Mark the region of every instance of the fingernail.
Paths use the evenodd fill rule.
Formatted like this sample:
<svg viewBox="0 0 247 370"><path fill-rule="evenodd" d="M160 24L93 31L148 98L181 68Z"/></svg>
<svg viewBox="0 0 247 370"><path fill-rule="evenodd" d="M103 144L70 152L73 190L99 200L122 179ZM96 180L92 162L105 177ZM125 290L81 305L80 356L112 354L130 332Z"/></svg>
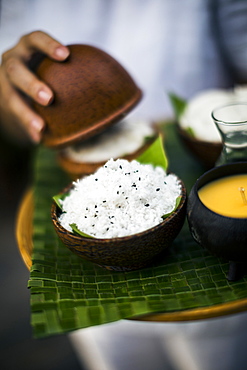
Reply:
<svg viewBox="0 0 247 370"><path fill-rule="evenodd" d="M38 120L34 119L31 122L31 128L40 133L43 129L43 123Z"/></svg>
<svg viewBox="0 0 247 370"><path fill-rule="evenodd" d="M51 94L50 94L43 90L40 90L38 93L39 100L43 103L45 104L49 104L52 100L52 98Z"/></svg>
<svg viewBox="0 0 247 370"><path fill-rule="evenodd" d="M44 128L44 124L43 124L42 120L40 120L35 118L31 120L29 124L28 130L30 137L31 138L33 142L38 143L41 141L41 134Z"/></svg>
<svg viewBox="0 0 247 370"><path fill-rule="evenodd" d="M69 50L67 48L63 47L58 47L55 51L55 55L60 58L64 59L68 57L69 55Z"/></svg>

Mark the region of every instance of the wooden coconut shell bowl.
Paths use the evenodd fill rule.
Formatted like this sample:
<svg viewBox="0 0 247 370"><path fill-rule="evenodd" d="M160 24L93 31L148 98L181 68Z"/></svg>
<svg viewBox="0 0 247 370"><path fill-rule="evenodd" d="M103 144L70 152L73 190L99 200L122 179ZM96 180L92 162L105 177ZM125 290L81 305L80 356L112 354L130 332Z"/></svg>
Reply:
<svg viewBox="0 0 247 370"><path fill-rule="evenodd" d="M54 201L51 208L51 215L53 224L56 232L61 241L74 253L84 259L88 260L109 270L120 271L129 271L143 268L149 264L162 252L169 247L180 231L184 223L186 215L186 203L187 199L185 185L180 181L182 188L182 199L177 209L168 217L162 222L156 226L143 232L125 237L108 239L88 238L73 234L62 227L58 219L61 211ZM66 193L71 187L64 190Z"/></svg>
<svg viewBox="0 0 247 370"><path fill-rule="evenodd" d="M100 132L107 127L117 121L121 120L141 99L142 93L126 70L113 58L102 50L89 45L69 45L70 55L65 62L56 62L46 57L41 62L36 69L36 74L54 91L54 100L50 105L45 107L34 102L34 107L38 113L43 117L46 123L46 127L43 136L43 144L49 147L58 147L65 146L79 140L86 139Z"/></svg>
<svg viewBox="0 0 247 370"><path fill-rule="evenodd" d="M204 167L205 169L209 169L214 167L215 163L220 155L222 150L222 143L203 141L191 136L183 129L176 123L176 130L181 142L188 152L190 152L194 158L198 160Z"/></svg>

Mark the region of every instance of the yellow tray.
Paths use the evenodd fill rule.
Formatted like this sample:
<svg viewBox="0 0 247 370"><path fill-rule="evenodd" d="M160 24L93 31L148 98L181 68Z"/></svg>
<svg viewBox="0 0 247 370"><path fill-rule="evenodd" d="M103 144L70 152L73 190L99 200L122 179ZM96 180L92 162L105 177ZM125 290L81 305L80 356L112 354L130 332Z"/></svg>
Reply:
<svg viewBox="0 0 247 370"><path fill-rule="evenodd" d="M205 307L175 312L149 314L144 316L140 316L133 319L135 320L161 322L187 321L204 319L222 316L242 312L247 310L247 298L243 298L229 303L219 304L209 307ZM22 199L17 216L16 231L16 236L19 250L23 260L28 269L30 269L32 265L32 251L33 249L32 232L33 202L33 194L32 190L28 190Z"/></svg>

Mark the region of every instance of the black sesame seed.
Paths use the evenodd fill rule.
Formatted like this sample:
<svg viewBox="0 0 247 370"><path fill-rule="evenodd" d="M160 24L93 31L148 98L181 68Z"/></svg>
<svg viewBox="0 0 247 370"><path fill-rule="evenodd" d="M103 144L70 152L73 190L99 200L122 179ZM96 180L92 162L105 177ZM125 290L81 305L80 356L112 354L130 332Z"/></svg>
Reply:
<svg viewBox="0 0 247 370"><path fill-rule="evenodd" d="M122 169L122 166L120 164L119 168Z"/></svg>
<svg viewBox="0 0 247 370"><path fill-rule="evenodd" d="M139 177L139 181L141 181L141 177Z"/></svg>
<svg viewBox="0 0 247 370"><path fill-rule="evenodd" d="M117 194L119 194L119 191L117 191Z"/></svg>
<svg viewBox="0 0 247 370"><path fill-rule="evenodd" d="M149 207L149 204L145 204L145 207Z"/></svg>
<svg viewBox="0 0 247 370"><path fill-rule="evenodd" d="M95 181L98 181L98 178L96 178Z"/></svg>
<svg viewBox="0 0 247 370"><path fill-rule="evenodd" d="M104 200L103 203L106 203L106 200Z"/></svg>
<svg viewBox="0 0 247 370"><path fill-rule="evenodd" d="M159 191L160 189L161 188L156 188L156 191Z"/></svg>
<svg viewBox="0 0 247 370"><path fill-rule="evenodd" d="M95 205L95 208L97 208L97 205Z"/></svg>

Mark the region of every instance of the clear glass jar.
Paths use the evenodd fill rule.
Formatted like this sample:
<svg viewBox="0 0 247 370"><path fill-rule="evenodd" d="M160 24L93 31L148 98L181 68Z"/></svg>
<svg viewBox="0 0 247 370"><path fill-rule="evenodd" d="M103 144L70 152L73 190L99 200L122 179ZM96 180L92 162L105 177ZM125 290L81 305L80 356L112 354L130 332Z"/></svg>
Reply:
<svg viewBox="0 0 247 370"><path fill-rule="evenodd" d="M216 163L216 166L227 163L242 161L247 161L247 103L237 103L219 107L213 110L212 117L220 134L222 139L223 149L221 154Z"/></svg>

